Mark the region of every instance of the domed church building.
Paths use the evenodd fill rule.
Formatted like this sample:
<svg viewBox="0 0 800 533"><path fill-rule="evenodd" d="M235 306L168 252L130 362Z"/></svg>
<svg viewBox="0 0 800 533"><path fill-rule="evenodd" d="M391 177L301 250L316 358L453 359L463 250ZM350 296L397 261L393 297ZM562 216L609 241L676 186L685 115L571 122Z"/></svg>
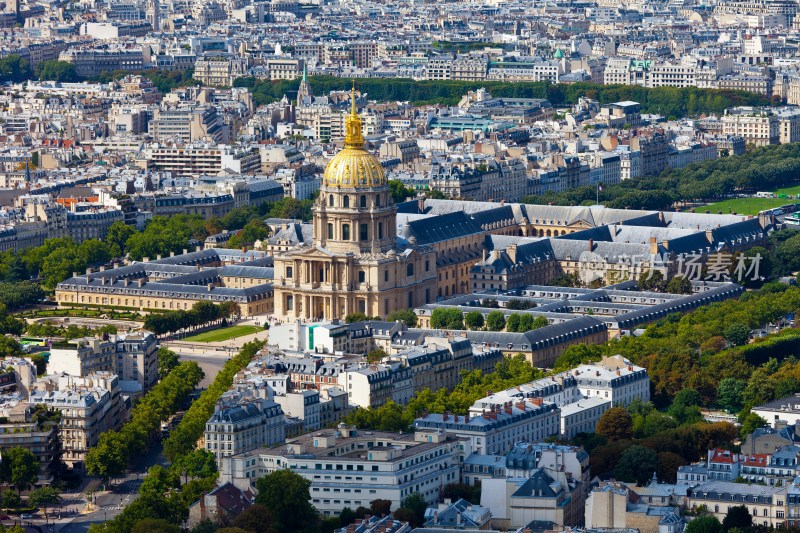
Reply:
<svg viewBox="0 0 800 533"><path fill-rule="evenodd" d="M275 314L285 319L334 319L358 312L371 316L387 317L392 312L434 302L437 294L436 252L431 246L417 246L412 237L409 241L398 239L396 232L396 208L389 193L388 181L380 162L364 148L361 119L357 113L353 91L351 111L346 119L344 148L333 157L325 171L318 199L314 207L313 246L285 251L274 257L274 286Z"/></svg>

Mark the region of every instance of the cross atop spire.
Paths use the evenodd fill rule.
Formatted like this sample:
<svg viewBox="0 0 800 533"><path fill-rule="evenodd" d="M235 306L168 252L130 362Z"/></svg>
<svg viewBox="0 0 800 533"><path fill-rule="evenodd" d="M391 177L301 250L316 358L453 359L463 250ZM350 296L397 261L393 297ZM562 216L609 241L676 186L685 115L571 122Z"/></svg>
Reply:
<svg viewBox="0 0 800 533"><path fill-rule="evenodd" d="M345 120L345 147L363 149L364 145L364 140L362 132L362 125L360 117L357 110L355 87L354 82L351 91L351 109L350 113Z"/></svg>

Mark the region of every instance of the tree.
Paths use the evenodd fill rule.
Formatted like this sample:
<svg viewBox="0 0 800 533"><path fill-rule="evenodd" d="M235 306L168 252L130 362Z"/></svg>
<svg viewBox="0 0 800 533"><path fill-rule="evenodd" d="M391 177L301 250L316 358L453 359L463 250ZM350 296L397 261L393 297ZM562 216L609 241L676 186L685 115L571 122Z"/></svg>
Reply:
<svg viewBox="0 0 800 533"><path fill-rule="evenodd" d="M21 504L21 498L19 494L11 490L5 490L0 495L0 499L2 508L6 510L19 507Z"/></svg>
<svg viewBox="0 0 800 533"><path fill-rule="evenodd" d="M74 64L69 62L57 60L47 60L36 65L36 75L39 80L45 81L68 82L75 82L80 81Z"/></svg>
<svg viewBox="0 0 800 533"><path fill-rule="evenodd" d="M623 407L613 407L604 413L600 418L596 427L596 433L611 440L627 439L631 437L632 431L632 422L630 414Z"/></svg>
<svg viewBox="0 0 800 533"><path fill-rule="evenodd" d="M276 527L279 531L300 531L310 528L316 523L317 513L310 501L310 482L299 475L289 470L279 470L257 480L256 485L257 490L256 503L269 509L274 515Z"/></svg>
<svg viewBox="0 0 800 533"><path fill-rule="evenodd" d="M112 254L117 257L122 256L127 252L126 242L136 233L135 229L121 221L116 221L109 227L105 241L110 245Z"/></svg>
<svg viewBox="0 0 800 533"><path fill-rule="evenodd" d="M487 315L486 322L487 329L491 331L502 331L506 325L506 321L503 312L499 311L492 311Z"/></svg>
<svg viewBox="0 0 800 533"><path fill-rule="evenodd" d="M509 332L517 332L519 329L521 318L519 314L514 313L509 315L506 323L506 330Z"/></svg>
<svg viewBox="0 0 800 533"><path fill-rule="evenodd" d="M176 353L164 347L160 347L157 354L158 362L158 374L160 380L165 378L180 362L179 357Z"/></svg>
<svg viewBox="0 0 800 533"><path fill-rule="evenodd" d="M393 312L387 318L388 321L401 321L405 323L408 327L415 327L417 324L417 317L412 309L406 309Z"/></svg>
<svg viewBox="0 0 800 533"><path fill-rule="evenodd" d="M107 432L100 435L98 443L87 452L85 461L87 472L91 475L100 477L106 483L113 477L119 476L123 474L128 461L128 443L126 438L118 432Z"/></svg>
<svg viewBox="0 0 800 533"><path fill-rule="evenodd" d="M27 489L35 483L38 477L39 469L39 461L33 453L26 449L19 447L15 447L3 451L1 467L3 481L14 485L19 494L23 490Z"/></svg>
<svg viewBox="0 0 800 533"><path fill-rule="evenodd" d="M666 292L673 294L692 294L693 291L691 281L687 277L681 276L676 276L670 280L666 287Z"/></svg>
<svg viewBox="0 0 800 533"><path fill-rule="evenodd" d="M196 449L188 454L183 456L175 463L178 467L181 473L187 478L186 482L188 482L188 478L208 478L217 474L217 466L215 456L209 451L202 449Z"/></svg>
<svg viewBox="0 0 800 533"><path fill-rule="evenodd" d="M377 499L370 502L370 508L373 515L380 516L387 516L391 514L391 509L392 501L384 499Z"/></svg>
<svg viewBox="0 0 800 533"><path fill-rule="evenodd" d="M431 327L434 329L463 329L463 313L457 308L444 308L440 307L435 309L434 309L431 315Z"/></svg>
<svg viewBox="0 0 800 533"><path fill-rule="evenodd" d="M483 314L479 311L470 311L465 315L464 320L467 327L471 330L479 330L483 328L484 324L484 318Z"/></svg>
<svg viewBox="0 0 800 533"><path fill-rule="evenodd" d="M414 190L405 186L401 181L397 180L389 180L389 189L390 195L395 203L400 203L404 201L409 198L413 198L415 194Z"/></svg>
<svg viewBox="0 0 800 533"><path fill-rule="evenodd" d="M717 401L721 407L730 412L737 412L741 410L743 406L743 393L747 385L744 380L729 377L721 380L717 388Z"/></svg>
<svg viewBox="0 0 800 533"><path fill-rule="evenodd" d="M722 530L727 533L730 529L748 530L753 525L752 516L748 508L744 505L730 506L726 515L722 523Z"/></svg>
<svg viewBox="0 0 800 533"><path fill-rule="evenodd" d="M704 515L693 519L688 523L684 531L686 533L722 533L722 526L717 518L711 515Z"/></svg>
<svg viewBox="0 0 800 533"><path fill-rule="evenodd" d="M232 525L236 527L252 533L279 533L275 527L273 514L264 506L257 504L253 504L242 512L233 520Z"/></svg>
<svg viewBox="0 0 800 533"><path fill-rule="evenodd" d="M602 348L600 345L588 344L575 344L565 349L557 359L554 364L554 371L560 371L567 370L578 366L582 364L598 361L602 358Z"/></svg>
<svg viewBox="0 0 800 533"><path fill-rule="evenodd" d="M723 332L723 336L732 346L744 346L749 340L751 330L747 325L740 323L733 323L726 327Z"/></svg>
<svg viewBox="0 0 800 533"><path fill-rule="evenodd" d="M47 519L48 506L55 505L61 501L61 492L53 487L42 487L33 491L29 497L29 500L31 504L37 507L43 507L44 509L45 518Z"/></svg>
<svg viewBox="0 0 800 533"><path fill-rule="evenodd" d="M344 317L345 323L351 323L367 321L370 319L365 313L352 313Z"/></svg>
<svg viewBox="0 0 800 533"><path fill-rule="evenodd" d="M178 525L171 523L164 519L148 518L144 518L144 519L137 521L131 529L131 533L180 533L181 529Z"/></svg>
<svg viewBox="0 0 800 533"><path fill-rule="evenodd" d="M372 364L380 362L382 359L388 355L382 348L378 348L367 353L366 358L367 362Z"/></svg>
<svg viewBox="0 0 800 533"><path fill-rule="evenodd" d="M425 512L428 506L427 503L420 493L415 492L404 499L401 503L401 508L410 510L413 514L413 519L409 521L412 522L412 527L419 527L423 525L425 521ZM397 511L395 511L395 518L396 516Z"/></svg>
<svg viewBox="0 0 800 533"><path fill-rule="evenodd" d="M658 465L658 457L656 452L649 448L638 445L634 445L627 448L620 457L614 470L614 475L616 479L628 482L635 482L640 485L644 485L650 480Z"/></svg>
<svg viewBox="0 0 800 533"><path fill-rule="evenodd" d="M637 283L639 289L643 291L648 291L663 292L667 286L662 273L658 270L648 270L642 273Z"/></svg>
<svg viewBox="0 0 800 533"><path fill-rule="evenodd" d="M738 417L741 425L740 430L740 435L742 439L746 438L756 430L767 426L767 421L763 418L755 413L748 411L743 413Z"/></svg>

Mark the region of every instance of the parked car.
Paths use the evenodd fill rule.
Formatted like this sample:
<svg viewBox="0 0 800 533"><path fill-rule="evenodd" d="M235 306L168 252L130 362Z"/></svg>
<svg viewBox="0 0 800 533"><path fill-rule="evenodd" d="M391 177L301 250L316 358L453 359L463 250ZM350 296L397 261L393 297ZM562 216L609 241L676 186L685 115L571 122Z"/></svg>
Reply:
<svg viewBox="0 0 800 533"><path fill-rule="evenodd" d="M33 519L33 516L30 514L24 513L20 515L20 518L24 520L28 520Z"/></svg>
<svg viewBox="0 0 800 533"><path fill-rule="evenodd" d="M11 516L7 515L3 514L5 515L0 515L0 520L4 521L7 520L12 520Z"/></svg>

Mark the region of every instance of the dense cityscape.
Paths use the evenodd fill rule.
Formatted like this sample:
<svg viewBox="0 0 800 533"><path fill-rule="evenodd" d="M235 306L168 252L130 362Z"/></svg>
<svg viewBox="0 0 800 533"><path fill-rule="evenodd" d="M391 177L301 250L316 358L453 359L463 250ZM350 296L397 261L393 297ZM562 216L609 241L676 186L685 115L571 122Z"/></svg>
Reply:
<svg viewBox="0 0 800 533"><path fill-rule="evenodd" d="M468 531L527 533L765 533L800 529L800 194L800 2L793 0L544 1L422 2L247 0L0 0L0 533L442 533Z"/></svg>

